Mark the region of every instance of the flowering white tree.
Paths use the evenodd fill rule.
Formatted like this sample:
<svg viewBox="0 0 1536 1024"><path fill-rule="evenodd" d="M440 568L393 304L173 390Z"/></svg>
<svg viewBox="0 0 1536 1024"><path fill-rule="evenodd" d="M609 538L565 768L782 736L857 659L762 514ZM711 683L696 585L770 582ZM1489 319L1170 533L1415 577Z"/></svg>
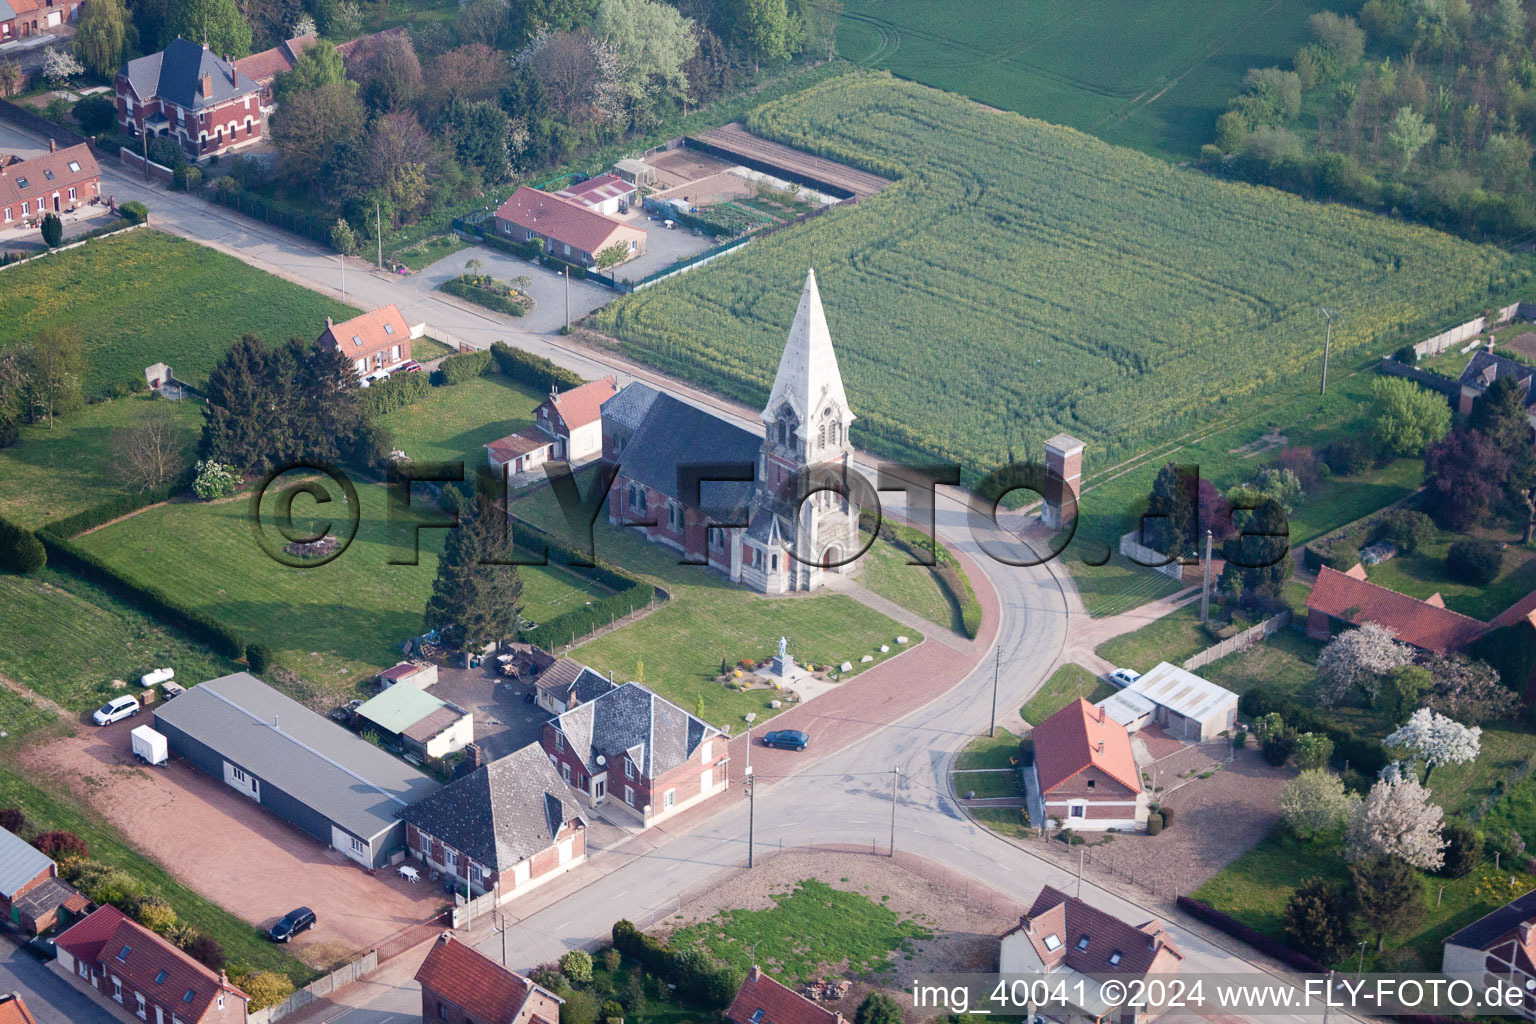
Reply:
<svg viewBox="0 0 1536 1024"><path fill-rule="evenodd" d="M1413 655L1411 648L1395 639L1391 631L1378 623L1368 622L1359 627L1340 634L1328 643L1318 657L1316 665L1320 683L1316 697L1323 706L1332 706L1346 699L1358 689L1363 688L1374 699L1376 686L1381 678L1396 669L1412 663Z"/></svg>
<svg viewBox="0 0 1536 1024"><path fill-rule="evenodd" d="M42 70L44 78L53 86L61 85L71 78L84 72L84 66L70 53L50 46L45 49Z"/></svg>
<svg viewBox="0 0 1536 1024"><path fill-rule="evenodd" d="M1436 765L1450 763L1466 763L1475 760L1480 752L1481 727L1463 725L1429 708L1420 708L1399 728L1384 738L1383 743L1388 746L1404 747L1414 752L1426 765L1423 782L1427 784L1430 773Z"/></svg>
<svg viewBox="0 0 1536 1024"><path fill-rule="evenodd" d="M306 13L296 18L292 25L291 32L292 37L298 37L317 34L316 22L312 16Z"/></svg>
<svg viewBox="0 0 1536 1024"><path fill-rule="evenodd" d="M1349 792L1339 778L1322 769L1309 769L1301 772L1282 789L1279 799L1279 805L1286 823L1298 836L1305 838L1341 832L1352 818L1361 802L1361 798L1356 794Z"/></svg>
<svg viewBox="0 0 1536 1024"><path fill-rule="evenodd" d="M1345 854L1347 860L1364 860L1379 855L1394 856L1415 867L1425 870L1438 869L1443 863L1442 809L1429 801L1430 793L1413 778L1379 779L1356 811L1346 837Z"/></svg>

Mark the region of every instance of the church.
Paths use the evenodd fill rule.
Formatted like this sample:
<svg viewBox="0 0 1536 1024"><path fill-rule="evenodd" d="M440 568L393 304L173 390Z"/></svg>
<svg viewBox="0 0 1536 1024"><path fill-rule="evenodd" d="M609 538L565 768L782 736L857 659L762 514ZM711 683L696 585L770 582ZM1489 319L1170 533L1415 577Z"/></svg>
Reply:
<svg viewBox="0 0 1536 1024"><path fill-rule="evenodd" d="M619 468L609 496L609 522L642 531L649 541L675 548L687 561L707 565L745 587L768 594L811 590L825 583L827 573L850 572L861 545L858 533L859 505L849 499L841 482L853 471L849 427L853 421L813 272L809 271L768 401L760 414L760 434L636 381L602 404L603 458ZM801 502L798 495L820 484L834 484L839 490L818 490Z"/></svg>

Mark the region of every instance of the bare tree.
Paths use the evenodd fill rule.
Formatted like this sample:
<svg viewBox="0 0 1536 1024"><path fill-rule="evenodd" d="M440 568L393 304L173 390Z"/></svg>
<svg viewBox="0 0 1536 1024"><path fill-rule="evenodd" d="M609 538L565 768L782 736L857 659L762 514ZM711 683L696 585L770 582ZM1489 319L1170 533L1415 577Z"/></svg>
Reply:
<svg viewBox="0 0 1536 1024"><path fill-rule="evenodd" d="M185 439L168 404L160 403L153 407L135 423L115 429L111 441L114 473L130 487L143 491L162 487L181 473L186 467L186 446Z"/></svg>

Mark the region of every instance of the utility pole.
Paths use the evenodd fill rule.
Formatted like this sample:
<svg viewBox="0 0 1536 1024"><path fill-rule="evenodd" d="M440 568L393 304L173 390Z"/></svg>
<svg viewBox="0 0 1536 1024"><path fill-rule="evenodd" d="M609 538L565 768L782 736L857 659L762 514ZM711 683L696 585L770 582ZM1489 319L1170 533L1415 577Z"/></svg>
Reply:
<svg viewBox="0 0 1536 1024"><path fill-rule="evenodd" d="M499 909L493 910L493 925L499 933L501 938L501 960L503 968L507 966L506 937L507 928L505 918L505 912Z"/></svg>
<svg viewBox="0 0 1536 1024"><path fill-rule="evenodd" d="M146 128L141 128L142 149L144 164L144 179L147 183L150 179L149 166L147 151L148 132Z"/></svg>
<svg viewBox="0 0 1536 1024"><path fill-rule="evenodd" d="M1201 624L1208 622L1208 610L1210 583L1210 575L1213 541L1212 532L1209 528L1206 532L1201 603Z"/></svg>
<svg viewBox="0 0 1536 1024"><path fill-rule="evenodd" d="M1326 322L1325 339L1325 351L1321 379L1320 396L1326 394L1327 372L1331 346L1331 327L1335 319L1342 315L1338 311L1320 307L1319 312Z"/></svg>
<svg viewBox="0 0 1536 1024"><path fill-rule="evenodd" d="M997 704L1000 669L1000 661L1001 645L999 641L996 651L994 678L994 688L992 697L991 724L989 731L989 738L995 738Z"/></svg>
<svg viewBox="0 0 1536 1024"><path fill-rule="evenodd" d="M382 244L381 221L381 204L376 200L376 230L377 252L377 261L378 269L382 270Z"/></svg>
<svg viewBox="0 0 1536 1024"><path fill-rule="evenodd" d="M346 302L345 279L345 254L342 253L337 255L341 266L341 298L343 303Z"/></svg>
<svg viewBox="0 0 1536 1024"><path fill-rule="evenodd" d="M749 765L745 771L746 776L745 785L746 791L749 801L749 833L748 866L750 870L754 865L755 813L755 795L754 776Z"/></svg>
<svg viewBox="0 0 1536 1024"><path fill-rule="evenodd" d="M1080 899L1081 895L1082 878L1084 862L1085 848L1081 846L1079 848L1079 862L1077 874L1077 885L1076 898Z"/></svg>
<svg viewBox="0 0 1536 1024"><path fill-rule="evenodd" d="M1359 960L1357 966L1357 980L1360 979L1363 973L1363 957L1368 940L1362 940L1359 944Z"/></svg>
<svg viewBox="0 0 1536 1024"><path fill-rule="evenodd" d="M890 841L890 856L894 859L896 830L897 789L900 776L899 767L892 767L892 795Z"/></svg>

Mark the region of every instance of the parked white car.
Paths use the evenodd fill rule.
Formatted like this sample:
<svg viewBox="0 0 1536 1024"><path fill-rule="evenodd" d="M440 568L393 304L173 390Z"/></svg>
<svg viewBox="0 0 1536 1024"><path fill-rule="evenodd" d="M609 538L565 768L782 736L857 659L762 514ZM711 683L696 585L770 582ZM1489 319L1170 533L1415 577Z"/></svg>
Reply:
<svg viewBox="0 0 1536 1024"><path fill-rule="evenodd" d="M1122 688L1133 684L1141 678L1141 674L1126 668L1117 668L1110 673L1108 677L1110 682L1116 686Z"/></svg>
<svg viewBox="0 0 1536 1024"><path fill-rule="evenodd" d="M362 379L361 383L361 387L367 388L373 383L388 380L391 374L387 371L381 369L369 374Z"/></svg>
<svg viewBox="0 0 1536 1024"><path fill-rule="evenodd" d="M139 702L136 698L129 696L120 696L109 701L93 713L92 720L97 726L106 726L122 720L136 716L140 713L141 709Z"/></svg>

